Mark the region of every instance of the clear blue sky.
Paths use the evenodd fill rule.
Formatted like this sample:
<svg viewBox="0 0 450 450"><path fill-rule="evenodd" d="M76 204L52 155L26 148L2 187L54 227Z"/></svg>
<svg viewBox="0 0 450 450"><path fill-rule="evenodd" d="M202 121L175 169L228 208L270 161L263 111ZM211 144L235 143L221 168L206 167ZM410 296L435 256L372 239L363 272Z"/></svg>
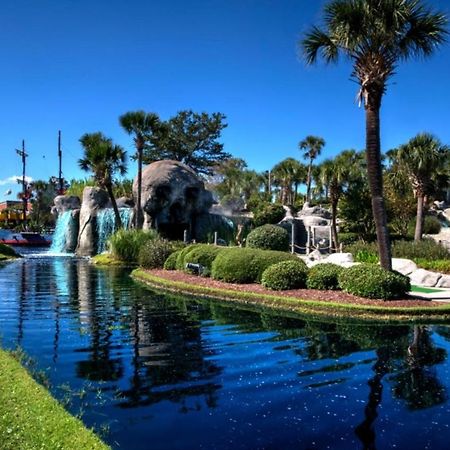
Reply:
<svg viewBox="0 0 450 450"><path fill-rule="evenodd" d="M85 132L102 131L133 153L132 141L119 127L118 116L130 110L141 109L158 113L164 120L182 109L225 113L229 124L222 137L226 151L247 161L250 168L260 171L268 169L286 157L302 157L296 144L308 134L321 135L327 142L322 158L332 156L343 149L364 147L364 111L355 104L357 85L349 80L351 69L347 62L327 67L322 64L307 68L297 56L297 43L303 32L320 20L324 0L16 0L2 3L0 22L0 56L2 60L0 79L0 201L14 196L4 197L6 189L20 190L17 184L7 184L5 180L21 173L21 161L14 151L25 138L29 155L27 174L35 179L46 179L57 174L57 130L62 129L64 154L63 171L67 179L85 177L76 165L82 154L78 139ZM430 59L401 65L389 88L382 107L382 146L384 151L405 142L419 132L428 131L436 134L443 142L450 144L450 92L448 85L450 70L450 43ZM450 9L449 1L430 0L429 4L448 13ZM130 175L135 175L135 165L130 163Z"/></svg>

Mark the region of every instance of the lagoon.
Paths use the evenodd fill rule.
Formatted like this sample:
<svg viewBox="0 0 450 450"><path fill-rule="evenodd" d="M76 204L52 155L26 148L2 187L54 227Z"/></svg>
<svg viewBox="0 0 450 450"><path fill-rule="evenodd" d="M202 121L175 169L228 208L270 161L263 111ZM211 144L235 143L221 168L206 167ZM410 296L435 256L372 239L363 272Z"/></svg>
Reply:
<svg viewBox="0 0 450 450"><path fill-rule="evenodd" d="M410 326L325 321L249 310L212 301L165 294L151 290L133 281L125 269L93 267L86 259L31 253L23 259L0 265L0 332L2 346L9 349L19 347L30 357L34 372L49 384L51 392L74 414L80 415L87 426L94 427L114 449L254 449L445 448L450 438L450 359L450 328L442 325Z"/></svg>

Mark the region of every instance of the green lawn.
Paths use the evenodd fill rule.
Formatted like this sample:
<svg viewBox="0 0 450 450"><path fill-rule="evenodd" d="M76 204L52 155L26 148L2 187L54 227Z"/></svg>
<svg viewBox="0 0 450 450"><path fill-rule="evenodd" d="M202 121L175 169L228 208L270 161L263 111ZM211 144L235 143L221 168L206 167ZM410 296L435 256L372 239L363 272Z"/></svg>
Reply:
<svg viewBox="0 0 450 450"><path fill-rule="evenodd" d="M5 450L85 450L110 449L94 433L86 428L81 421L70 415L48 392L44 387L35 382L29 374L13 356L4 351L0 350L0 449Z"/></svg>

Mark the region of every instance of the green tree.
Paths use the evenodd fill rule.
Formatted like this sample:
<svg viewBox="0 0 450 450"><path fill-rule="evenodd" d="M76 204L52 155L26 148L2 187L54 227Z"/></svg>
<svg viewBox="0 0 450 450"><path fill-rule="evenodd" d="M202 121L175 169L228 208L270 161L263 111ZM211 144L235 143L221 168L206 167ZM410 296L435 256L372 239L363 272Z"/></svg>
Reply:
<svg viewBox="0 0 450 450"><path fill-rule="evenodd" d="M353 68L352 76L360 84L359 99L364 102L366 117L366 150L368 177L371 194L373 215L375 220L379 255L382 267L391 270L392 265L390 243L383 193L383 183L380 144L380 110L383 95L387 88L387 82L394 74L399 62L419 56L427 56L433 53L436 47L444 42L447 34L447 17L443 14L433 12L425 7L421 0L333 0L325 6L324 21L324 28L314 27L305 36L301 44L307 63L312 65L320 56L328 63L336 63L340 55L344 55L352 62Z"/></svg>
<svg viewBox="0 0 450 450"><path fill-rule="evenodd" d="M339 241L337 231L337 214L339 201L345 189L355 176L359 176L360 161L361 155L353 150L345 150L339 154L333 159L326 160L320 165L320 169L322 185L326 186L330 200L332 218L331 227L333 240L335 249L339 248Z"/></svg>
<svg viewBox="0 0 450 450"><path fill-rule="evenodd" d="M289 204L292 205L295 203L298 192L298 188L301 183L305 181L306 175L306 167L294 158L286 158L272 168L271 172L273 179L273 184L279 187L279 202L285 205Z"/></svg>
<svg viewBox="0 0 450 450"><path fill-rule="evenodd" d="M220 113L196 113L191 110L181 111L175 116L166 121L161 122L161 126L149 137L144 153L144 162L149 163L163 159L170 159L183 162L199 173L209 175L213 173L213 169L218 163L231 157L229 153L224 152L222 143L218 142L222 131L227 126L225 122L226 116Z"/></svg>
<svg viewBox="0 0 450 450"><path fill-rule="evenodd" d="M143 217L141 201L142 183L142 169L143 155L146 139L156 131L160 125L160 121L158 115L154 113L147 113L141 110L138 111L128 112L119 117L119 121L124 130L130 135L134 135L134 142L136 149L136 157L138 164L138 170L136 211L134 224L137 229L142 228L143 221Z"/></svg>
<svg viewBox="0 0 450 450"><path fill-rule="evenodd" d="M303 157L308 160L307 187L307 191L306 196L307 202L311 202L311 190L312 172L313 162L320 154L322 149L325 145L325 141L323 138L309 135L304 140L300 141L299 146L300 150L304 150Z"/></svg>
<svg viewBox="0 0 450 450"><path fill-rule="evenodd" d="M434 192L434 177L448 162L450 154L450 148L439 141L440 140L428 133L421 133L414 137L407 143L401 146L390 154L397 162L400 169L404 170L410 180L411 186L417 200L416 224L414 238L417 241L422 239L424 215L425 198Z"/></svg>
<svg viewBox="0 0 450 450"><path fill-rule="evenodd" d="M122 227L122 223L113 191L113 187L114 177L117 173L122 176L126 174L127 169L126 158L126 152L121 146L114 144L111 139L106 137L100 132L94 133L86 133L80 138L80 142L84 150L84 158L78 160L79 167L86 172L92 172L94 179L99 186L108 192L115 215L116 225L117 229Z"/></svg>

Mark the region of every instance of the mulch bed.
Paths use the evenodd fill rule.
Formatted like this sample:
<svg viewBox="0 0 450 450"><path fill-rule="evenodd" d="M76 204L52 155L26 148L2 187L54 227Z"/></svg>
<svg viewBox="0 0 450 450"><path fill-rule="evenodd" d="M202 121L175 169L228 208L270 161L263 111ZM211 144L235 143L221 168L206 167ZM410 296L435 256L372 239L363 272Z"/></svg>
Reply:
<svg viewBox="0 0 450 450"><path fill-rule="evenodd" d="M428 300L423 300L408 296L403 299L385 301L381 300L361 298L341 291L325 291L305 289L300 289L285 291L277 291L269 290L258 284L239 284L227 283L209 278L192 275L179 271L156 270L148 270L149 273L167 280L186 283L204 287L224 289L242 292L248 292L280 296L283 297L293 297L301 299L347 304L377 306L400 307L436 307L441 305L439 303Z"/></svg>

